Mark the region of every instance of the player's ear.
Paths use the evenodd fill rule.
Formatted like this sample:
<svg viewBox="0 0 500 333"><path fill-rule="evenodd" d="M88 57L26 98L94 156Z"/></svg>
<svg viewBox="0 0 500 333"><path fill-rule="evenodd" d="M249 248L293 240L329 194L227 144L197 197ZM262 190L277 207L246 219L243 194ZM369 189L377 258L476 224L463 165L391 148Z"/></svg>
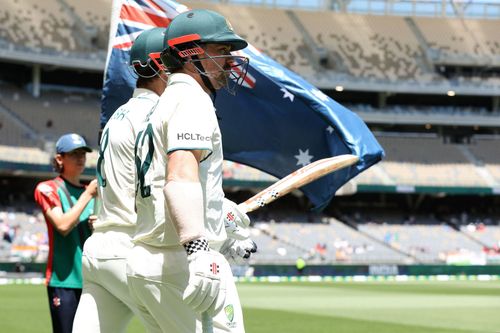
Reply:
<svg viewBox="0 0 500 333"><path fill-rule="evenodd" d="M56 154L53 159L52 162L52 166L55 172L60 173L62 172L63 168L63 156L60 154Z"/></svg>

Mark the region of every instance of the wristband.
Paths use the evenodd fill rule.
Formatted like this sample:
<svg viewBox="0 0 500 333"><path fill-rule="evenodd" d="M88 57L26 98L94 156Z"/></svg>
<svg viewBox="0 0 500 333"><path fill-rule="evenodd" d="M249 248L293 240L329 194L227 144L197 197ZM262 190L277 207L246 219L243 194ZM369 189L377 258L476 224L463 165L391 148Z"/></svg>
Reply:
<svg viewBox="0 0 500 333"><path fill-rule="evenodd" d="M204 238L200 238L198 239L192 240L184 244L183 245L188 255L194 254L195 253L199 251L209 251L208 241Z"/></svg>

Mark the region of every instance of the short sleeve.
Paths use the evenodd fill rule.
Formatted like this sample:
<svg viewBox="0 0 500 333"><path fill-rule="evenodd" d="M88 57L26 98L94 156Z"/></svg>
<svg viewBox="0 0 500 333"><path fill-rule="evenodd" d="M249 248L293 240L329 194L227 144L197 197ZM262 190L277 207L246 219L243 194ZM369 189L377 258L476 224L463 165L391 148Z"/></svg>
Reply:
<svg viewBox="0 0 500 333"><path fill-rule="evenodd" d="M189 100L185 100L180 103L168 122L167 131L167 153L177 150L202 150L206 151L205 157L211 154L213 150L212 138L215 131L214 120L215 114L213 105Z"/></svg>
<svg viewBox="0 0 500 333"><path fill-rule="evenodd" d="M57 206L62 207L57 191L57 187L53 186L47 182L42 183L38 184L34 192L35 200L42 210L44 212Z"/></svg>

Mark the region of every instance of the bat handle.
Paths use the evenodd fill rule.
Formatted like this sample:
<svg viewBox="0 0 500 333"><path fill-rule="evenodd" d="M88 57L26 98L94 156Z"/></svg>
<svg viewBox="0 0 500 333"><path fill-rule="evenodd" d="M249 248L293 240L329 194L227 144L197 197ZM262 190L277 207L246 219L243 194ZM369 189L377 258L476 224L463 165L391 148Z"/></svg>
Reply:
<svg viewBox="0 0 500 333"><path fill-rule="evenodd" d="M213 320L211 316L208 313L204 312L202 314L202 332L205 333L213 333Z"/></svg>
<svg viewBox="0 0 500 333"><path fill-rule="evenodd" d="M250 207L249 206L245 200L245 202L238 204L238 208L240 212L248 213L252 211L257 210Z"/></svg>

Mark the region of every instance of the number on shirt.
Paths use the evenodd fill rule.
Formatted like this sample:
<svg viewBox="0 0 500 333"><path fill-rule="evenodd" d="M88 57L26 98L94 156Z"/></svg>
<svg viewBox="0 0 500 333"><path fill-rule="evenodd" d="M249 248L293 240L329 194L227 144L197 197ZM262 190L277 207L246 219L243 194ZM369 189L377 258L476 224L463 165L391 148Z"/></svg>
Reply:
<svg viewBox="0 0 500 333"><path fill-rule="evenodd" d="M145 177L150 167L152 160L154 152L153 129L151 123L149 123L145 130L139 132L136 140L135 149L135 162L138 179L138 186L137 190L140 189L141 197L144 198L151 196L151 188L150 184L145 184ZM147 139L148 150L144 161L141 161L141 157L137 155L138 149L142 149L144 145Z"/></svg>
<svg viewBox="0 0 500 333"><path fill-rule="evenodd" d="M102 169L104 161L104 153L106 149L108 144L109 132L109 127L103 134L102 136L101 143L99 147L99 157L98 157L96 169L97 169L97 175L98 181L100 186L105 187L107 186L106 178L104 178Z"/></svg>

